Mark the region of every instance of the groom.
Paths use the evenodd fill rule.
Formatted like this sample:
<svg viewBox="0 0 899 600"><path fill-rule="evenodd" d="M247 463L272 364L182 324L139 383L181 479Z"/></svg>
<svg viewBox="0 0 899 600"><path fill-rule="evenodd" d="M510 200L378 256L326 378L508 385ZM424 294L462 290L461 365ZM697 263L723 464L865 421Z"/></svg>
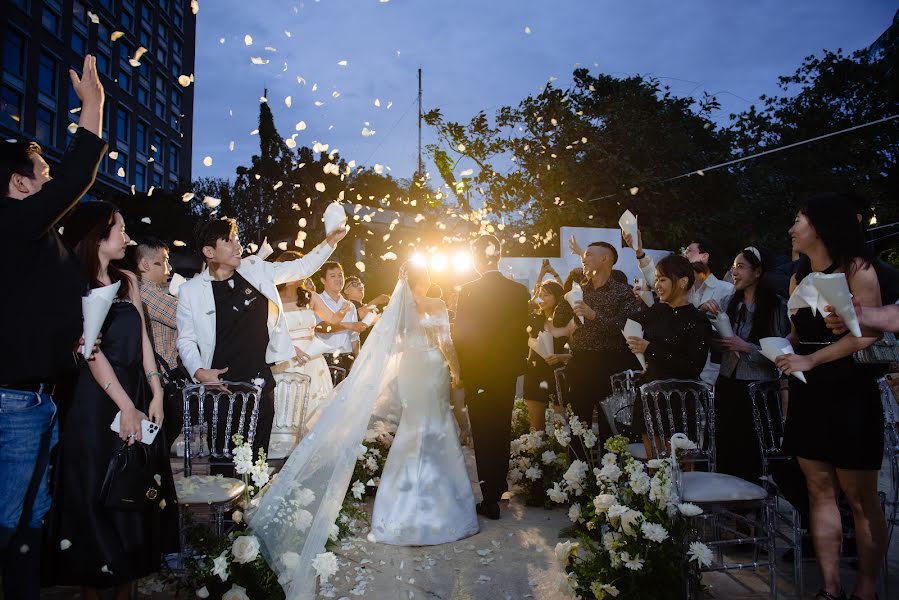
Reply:
<svg viewBox="0 0 899 600"><path fill-rule="evenodd" d="M492 235L484 235L471 242L474 268L481 277L463 286L460 291L453 337L459 360L475 447L477 468L480 479L483 501L477 505L478 513L495 520L500 516L499 501L506 488L511 430L511 417L517 378L525 372L528 349L527 318L529 295L526 287L503 276L497 268L501 253L500 241Z"/></svg>

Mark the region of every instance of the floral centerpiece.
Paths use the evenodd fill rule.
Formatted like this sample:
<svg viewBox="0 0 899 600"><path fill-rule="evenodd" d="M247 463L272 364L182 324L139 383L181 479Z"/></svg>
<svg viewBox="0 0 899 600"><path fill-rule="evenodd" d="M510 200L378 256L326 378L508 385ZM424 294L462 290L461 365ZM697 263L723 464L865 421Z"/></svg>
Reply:
<svg viewBox="0 0 899 600"><path fill-rule="evenodd" d="M543 506L550 509L555 504L547 497L546 490L563 475L568 465L567 449L559 443L554 433L556 427L560 427L564 423L561 416L549 407L545 414L547 426L545 430L527 432L512 440L510 447L509 482L520 486L523 490L526 504L530 506ZM525 406L525 422L527 422L527 414Z"/></svg>
<svg viewBox="0 0 899 600"><path fill-rule="evenodd" d="M553 502L568 505L575 541L560 542L556 547L556 555L564 567L566 575L561 583L563 591L581 598L633 598L676 599L685 597L688 586L699 586L700 567L711 564L711 550L700 542L689 542L695 533L690 518L701 513L702 509L692 504L680 502L675 482L678 473L677 452L696 447L685 436L677 433L671 441L672 455L666 459L655 459L643 464L626 451L628 440L621 436L612 437L603 445L606 451L597 462L590 450L596 438L573 413L569 413L570 428L555 423L555 439L564 446L573 443L581 447L583 460L574 459L562 477L546 492Z"/></svg>

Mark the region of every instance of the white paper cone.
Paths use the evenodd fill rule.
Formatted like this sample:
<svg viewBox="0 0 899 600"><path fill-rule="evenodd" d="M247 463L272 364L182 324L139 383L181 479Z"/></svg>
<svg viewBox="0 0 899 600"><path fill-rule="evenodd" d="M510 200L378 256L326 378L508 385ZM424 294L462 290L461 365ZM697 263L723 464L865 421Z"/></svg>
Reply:
<svg viewBox="0 0 899 600"><path fill-rule="evenodd" d="M619 225L622 231L629 234L632 239L632 243L635 247L639 245L639 237L637 217L629 210L626 210L619 219Z"/></svg>
<svg viewBox="0 0 899 600"><path fill-rule="evenodd" d="M582 289L578 283L574 283L572 288L564 297L573 308L576 302L583 302L583 293ZM580 317L576 317L581 321L582 324L585 323L584 317Z"/></svg>
<svg viewBox="0 0 899 600"><path fill-rule="evenodd" d="M266 237L263 242L260 246L256 254L262 261L266 259L273 254L274 251L272 247L268 242Z"/></svg>
<svg viewBox="0 0 899 600"><path fill-rule="evenodd" d="M852 297L845 274L841 273L828 274L814 273L811 277L813 285L819 293L823 301L818 310L824 313L824 306L829 305L833 307L837 315L839 315L854 337L863 337L852 302Z"/></svg>
<svg viewBox="0 0 899 600"><path fill-rule="evenodd" d="M768 337L759 339L762 355L774 362L778 356L789 354L794 354L794 350L791 344L786 338L776 337ZM804 383L808 383L802 372L796 372L792 375Z"/></svg>
<svg viewBox="0 0 899 600"><path fill-rule="evenodd" d="M640 291L639 294L642 301L649 307L653 306L655 302L653 294L651 291Z"/></svg>
<svg viewBox="0 0 899 600"><path fill-rule="evenodd" d="M343 205L333 201L326 209L323 216L326 236L337 230L346 226L347 218Z"/></svg>
<svg viewBox="0 0 899 600"><path fill-rule="evenodd" d="M181 286L188 280L178 273L174 273L171 280L168 288L169 292L173 296L178 297L179 290Z"/></svg>
<svg viewBox="0 0 899 600"><path fill-rule="evenodd" d="M301 349L312 359L319 357L325 354L333 353L334 349L325 342L317 337L314 337L312 340L304 341Z"/></svg>
<svg viewBox="0 0 899 600"><path fill-rule="evenodd" d="M538 347L537 352L545 359L554 353L554 341L552 335L547 331L542 331L537 335Z"/></svg>
<svg viewBox="0 0 899 600"><path fill-rule="evenodd" d="M627 319L622 333L625 338L632 337L636 337L643 338L644 333L642 325L639 323L630 319ZM635 353L636 357L645 371L646 368L646 360L643 353Z"/></svg>
<svg viewBox="0 0 899 600"><path fill-rule="evenodd" d="M715 325L718 332L722 337L734 337L734 332L728 315L724 312L719 312L715 320Z"/></svg>
<svg viewBox="0 0 899 600"><path fill-rule="evenodd" d="M90 357L93 347L96 342L104 322L122 282L118 281L110 285L99 288L92 289L87 296L82 297L82 304L84 335L84 343L82 354L86 359Z"/></svg>
<svg viewBox="0 0 899 600"><path fill-rule="evenodd" d="M361 321L364 324L370 327L372 326L374 322L378 319L379 315L375 310L370 310L366 315Z"/></svg>
<svg viewBox="0 0 899 600"><path fill-rule="evenodd" d="M820 304L821 302L820 294L813 283L813 278L810 276L802 280L791 295L788 301L788 312L793 316L799 308L809 307L813 314L817 314L824 306Z"/></svg>

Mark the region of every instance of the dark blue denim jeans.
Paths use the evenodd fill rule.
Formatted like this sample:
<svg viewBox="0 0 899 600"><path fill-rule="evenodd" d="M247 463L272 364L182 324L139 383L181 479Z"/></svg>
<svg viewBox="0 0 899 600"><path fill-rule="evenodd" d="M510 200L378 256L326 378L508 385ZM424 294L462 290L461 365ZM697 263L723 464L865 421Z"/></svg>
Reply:
<svg viewBox="0 0 899 600"><path fill-rule="evenodd" d="M3 587L6 597L37 598L39 593L38 580L42 521L49 510L51 501L48 489L48 467L51 450L57 441L57 411L51 395L9 389L0 387L0 556L2 560Z"/></svg>

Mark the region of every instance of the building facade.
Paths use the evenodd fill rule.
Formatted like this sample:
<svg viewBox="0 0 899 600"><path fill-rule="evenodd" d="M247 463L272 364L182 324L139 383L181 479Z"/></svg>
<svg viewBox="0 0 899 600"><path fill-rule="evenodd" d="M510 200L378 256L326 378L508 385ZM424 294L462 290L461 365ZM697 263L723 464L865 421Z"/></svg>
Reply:
<svg viewBox="0 0 899 600"><path fill-rule="evenodd" d="M60 159L78 120L80 103L70 84L68 69L73 66L79 73L86 53L94 54L106 95L104 111L103 136L109 144L109 153L102 163L92 195L137 192L147 192L150 187L172 190L182 181L190 183L194 97L192 83L185 88L179 81L180 76L193 76L195 59L196 18L188 0L0 0L3 8L0 19L2 73L0 77L0 138L31 138L40 144L51 165ZM147 50L135 61L139 48Z"/></svg>

